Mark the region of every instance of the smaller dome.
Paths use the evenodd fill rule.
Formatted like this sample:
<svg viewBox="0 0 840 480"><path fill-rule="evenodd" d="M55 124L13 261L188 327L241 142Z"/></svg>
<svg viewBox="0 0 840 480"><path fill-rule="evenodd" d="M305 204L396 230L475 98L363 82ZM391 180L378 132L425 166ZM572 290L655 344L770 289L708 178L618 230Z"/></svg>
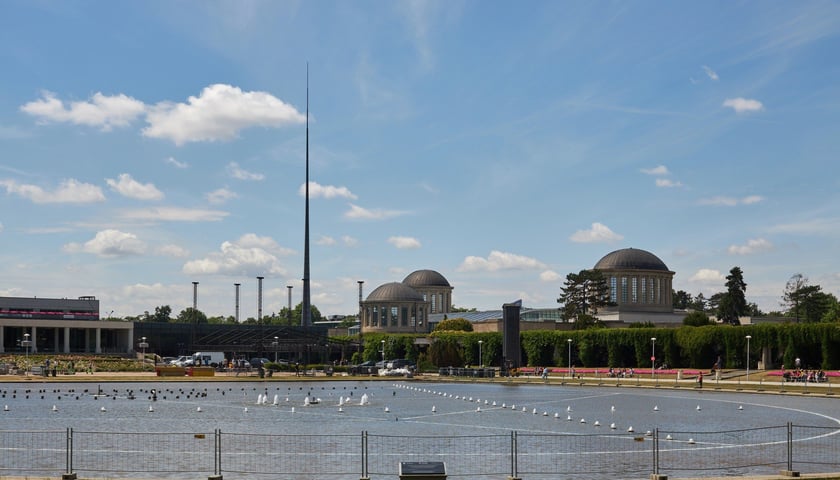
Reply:
<svg viewBox="0 0 840 480"><path fill-rule="evenodd" d="M668 272L669 270L662 260L655 255L645 250L631 248L627 248L611 252L598 261L594 268L600 270L647 270Z"/></svg>
<svg viewBox="0 0 840 480"><path fill-rule="evenodd" d="M421 294L412 288L402 283L396 282L390 282L382 285L373 290L368 296L366 301L389 302L397 302L414 301L423 302L424 298Z"/></svg>
<svg viewBox="0 0 840 480"><path fill-rule="evenodd" d="M418 270L410 274L404 279L402 283L411 287L420 287L437 286L450 287L449 283L444 276L437 272L437 271L425 269L426 270Z"/></svg>

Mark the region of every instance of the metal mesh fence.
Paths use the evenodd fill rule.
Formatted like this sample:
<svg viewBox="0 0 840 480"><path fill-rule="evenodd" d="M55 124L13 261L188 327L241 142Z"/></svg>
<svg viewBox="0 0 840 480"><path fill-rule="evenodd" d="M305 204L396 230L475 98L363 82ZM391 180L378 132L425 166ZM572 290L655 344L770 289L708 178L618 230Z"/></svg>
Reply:
<svg viewBox="0 0 840 480"><path fill-rule="evenodd" d="M658 431L659 444L658 449L659 469L670 474L678 472L713 470L728 475L738 475L746 472L755 473L776 473L787 465L787 426L782 426L767 427L711 432L683 431Z"/></svg>
<svg viewBox="0 0 840 480"><path fill-rule="evenodd" d="M24 472L42 472L59 473L63 472L66 462L66 430L58 431L3 431L0 435L0 473L13 474Z"/></svg>
<svg viewBox="0 0 840 480"><path fill-rule="evenodd" d="M502 478L511 472L511 435L461 436L407 436L368 435L368 474L397 476L400 462L445 462L447 477L462 477L477 478L489 476L496 478Z"/></svg>
<svg viewBox="0 0 840 480"><path fill-rule="evenodd" d="M362 448L361 435L275 435L222 433L220 447L221 470L226 478L237 478L236 474L247 474L246 479L255 475L273 475L279 473L299 475L305 478L324 478L341 475L345 478L359 477L361 473Z"/></svg>
<svg viewBox="0 0 840 480"><path fill-rule="evenodd" d="M609 478L618 473L642 477L652 472L653 456L653 442L639 435L620 433L611 434L569 435L544 434L540 435L518 433L516 437L516 451L517 473L522 474L544 474L563 475L565 479L574 475L590 479L594 475L602 474Z"/></svg>
<svg viewBox="0 0 840 480"><path fill-rule="evenodd" d="M832 471L840 471L840 431L835 427L827 427L792 425L792 440L791 447L793 468L808 473Z"/></svg>
<svg viewBox="0 0 840 480"><path fill-rule="evenodd" d="M160 473L175 478L178 473L208 476L214 473L215 436L213 432L207 433L167 433L71 431L72 439L72 466L75 472L82 472L89 477L104 473L115 474L124 474L133 472Z"/></svg>

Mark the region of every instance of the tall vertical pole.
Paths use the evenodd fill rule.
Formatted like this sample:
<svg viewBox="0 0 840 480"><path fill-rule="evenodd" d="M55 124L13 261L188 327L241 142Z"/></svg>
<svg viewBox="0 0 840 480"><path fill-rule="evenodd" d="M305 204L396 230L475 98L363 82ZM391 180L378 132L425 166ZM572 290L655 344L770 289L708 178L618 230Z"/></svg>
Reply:
<svg viewBox="0 0 840 480"><path fill-rule="evenodd" d="M288 292L288 296L287 319L287 325L291 326L292 312L292 290L293 286L291 285L287 285Z"/></svg>
<svg viewBox="0 0 840 480"><path fill-rule="evenodd" d="M310 286L310 266L309 233L309 83L309 79L308 64L307 62L306 89L306 160L305 183L305 240L304 261L303 284L302 314L301 321L301 326L306 328L311 326Z"/></svg>
<svg viewBox="0 0 840 480"><path fill-rule="evenodd" d="M263 294L263 281L264 277L260 276L257 277L258 283L257 310L258 310L257 317L257 322L258 324L262 323L262 319L263 315L262 316Z"/></svg>
<svg viewBox="0 0 840 480"><path fill-rule="evenodd" d="M240 321L240 283L235 283L235 321L238 325Z"/></svg>
<svg viewBox="0 0 840 480"><path fill-rule="evenodd" d="M358 299L359 305L358 320L360 324L360 331L361 333L363 311L362 307L363 295L363 288L364 280L358 280Z"/></svg>
<svg viewBox="0 0 840 480"><path fill-rule="evenodd" d="M198 292L198 288L199 282L195 281L192 282L193 286L193 309L197 311Z"/></svg>
<svg viewBox="0 0 840 480"><path fill-rule="evenodd" d="M656 338L652 336L651 340L652 344L652 348L651 363L652 361L651 373L652 379L655 378L655 344Z"/></svg>

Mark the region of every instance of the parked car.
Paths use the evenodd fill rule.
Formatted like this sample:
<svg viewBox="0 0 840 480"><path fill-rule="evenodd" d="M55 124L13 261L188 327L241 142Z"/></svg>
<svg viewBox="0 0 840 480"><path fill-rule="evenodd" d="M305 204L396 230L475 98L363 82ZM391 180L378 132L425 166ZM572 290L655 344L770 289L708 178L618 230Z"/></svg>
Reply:
<svg viewBox="0 0 840 480"><path fill-rule="evenodd" d="M356 365L351 366L349 370L351 375L365 375L376 374L380 367L377 366L376 362L370 361L366 361Z"/></svg>
<svg viewBox="0 0 840 480"><path fill-rule="evenodd" d="M260 357L250 358L250 365L254 368L266 367L266 364L271 363L271 362L268 358Z"/></svg>
<svg viewBox="0 0 840 480"><path fill-rule="evenodd" d="M407 369L412 370L416 367L415 363L410 360L406 359L395 359L387 362L387 368L392 369L400 369L404 368Z"/></svg>

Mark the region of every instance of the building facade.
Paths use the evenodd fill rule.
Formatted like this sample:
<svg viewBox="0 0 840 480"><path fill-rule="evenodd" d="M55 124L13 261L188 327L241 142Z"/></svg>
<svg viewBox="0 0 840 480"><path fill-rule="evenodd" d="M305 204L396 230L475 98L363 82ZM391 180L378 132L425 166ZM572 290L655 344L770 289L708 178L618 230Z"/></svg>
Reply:
<svg viewBox="0 0 840 480"><path fill-rule="evenodd" d="M361 333L379 332L384 333L427 333L431 331L429 315L450 313L452 306L452 287L443 275L433 270L418 270L408 275L402 282L387 283L374 289L360 305L361 317Z"/></svg>

